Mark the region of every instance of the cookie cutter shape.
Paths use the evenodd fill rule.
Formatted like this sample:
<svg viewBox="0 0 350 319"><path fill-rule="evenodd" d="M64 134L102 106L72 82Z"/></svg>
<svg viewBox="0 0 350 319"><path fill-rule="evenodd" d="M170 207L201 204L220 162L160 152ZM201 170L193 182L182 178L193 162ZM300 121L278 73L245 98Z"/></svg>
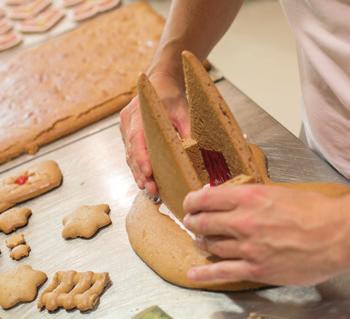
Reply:
<svg viewBox="0 0 350 319"><path fill-rule="evenodd" d="M44 11L38 14L36 17L22 21L17 24L17 29L24 33L39 33L46 32L57 24L65 15L62 11L56 8L51 7Z"/></svg>
<svg viewBox="0 0 350 319"><path fill-rule="evenodd" d="M32 166L27 169L14 173L13 175L0 181L0 213L16 204L35 197L47 192L52 189L58 187L62 181L62 174L57 163L53 161L43 161Z"/></svg>
<svg viewBox="0 0 350 319"><path fill-rule="evenodd" d="M29 256L31 249L27 244L21 244L13 248L10 254L10 257L15 260L17 261L25 257Z"/></svg>
<svg viewBox="0 0 350 319"><path fill-rule="evenodd" d="M86 272L66 271L56 272L52 281L46 289L41 293L38 303L38 308L43 309L45 308L49 311L54 311L61 307L67 310L76 308L83 312L95 308L101 295L106 287L111 282L108 273L95 273L90 271Z"/></svg>
<svg viewBox="0 0 350 319"><path fill-rule="evenodd" d="M23 233L18 233L13 235L7 239L6 239L5 243L8 248L12 249L17 246L26 243Z"/></svg>
<svg viewBox="0 0 350 319"><path fill-rule="evenodd" d="M21 264L14 269L6 272L0 273L0 306L4 309L8 309L12 307L21 302L29 302L34 300L37 294L38 288L48 279L45 273L34 269L29 265Z"/></svg>
<svg viewBox="0 0 350 319"><path fill-rule="evenodd" d="M32 212L30 209L22 207L21 208L15 207L5 212L0 214L0 232L5 232L3 233L8 234L23 226L27 225L29 217L31 216Z"/></svg>
<svg viewBox="0 0 350 319"><path fill-rule="evenodd" d="M64 227L62 233L62 237L66 239L79 237L86 238L90 238L96 234L99 229L108 225L112 223L110 216L109 217L110 207L104 203L100 205L92 206L82 206L74 211L74 212L64 217L63 222Z"/></svg>

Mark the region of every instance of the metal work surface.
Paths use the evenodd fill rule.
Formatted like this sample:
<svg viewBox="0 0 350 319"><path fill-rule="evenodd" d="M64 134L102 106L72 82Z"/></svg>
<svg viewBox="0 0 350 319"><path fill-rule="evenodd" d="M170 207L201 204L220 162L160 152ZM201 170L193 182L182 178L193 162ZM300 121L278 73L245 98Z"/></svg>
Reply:
<svg viewBox="0 0 350 319"><path fill-rule="evenodd" d="M61 187L22 205L31 208L33 212L28 225L22 229L32 250L30 256L19 262L12 261L4 243L6 236L0 233L0 270L4 271L13 268L19 263L27 263L47 273L50 281L56 271L72 269L80 271L92 270L97 272L108 271L113 282L112 286L105 291L96 310L83 315L77 311L39 312L35 302L20 305L8 311L0 310L0 317L4 319L9 318L130 318L137 312L156 303L175 319L186 318L197 319L247 318L250 311L265 315L267 319L280 318L301 319L306 318L329 319L350 318L350 302L347 301L350 294L350 279L346 276L316 287L304 288L276 288L244 293L216 293L183 289L172 285L162 280L137 257L129 245L125 228L125 217L138 190L125 163L123 147L118 125L118 118L115 116L44 148L34 157L23 157L14 162L0 166L0 178L11 175L14 169L45 159L52 159L58 162L65 178ZM310 151L297 139L227 81L222 80L217 85L230 105L242 128L251 141L261 145L268 157L271 177L275 180L291 181L304 180L345 181L342 177ZM97 204L106 203L110 205L113 224L102 230L90 240L77 239L66 241L61 236L63 216L81 205Z"/></svg>

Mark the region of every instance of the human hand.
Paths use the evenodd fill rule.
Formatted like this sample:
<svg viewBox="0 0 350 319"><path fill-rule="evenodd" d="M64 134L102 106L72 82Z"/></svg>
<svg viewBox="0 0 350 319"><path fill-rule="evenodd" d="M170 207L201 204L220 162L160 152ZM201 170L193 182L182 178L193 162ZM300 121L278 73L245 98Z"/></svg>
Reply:
<svg viewBox="0 0 350 319"><path fill-rule="evenodd" d="M197 191L189 194L184 201L184 208L187 214L184 219L184 223L187 228L199 236L198 243L200 248L224 259L214 264L196 267L191 269L188 274L189 278L196 281L219 281L227 282L250 281L278 285L303 285L319 283L348 270L350 263L350 221L347 212L349 205L349 197L333 199L320 194L274 186L252 185L245 186L217 187Z"/></svg>
<svg viewBox="0 0 350 319"><path fill-rule="evenodd" d="M147 150L145 142L141 113L139 107L139 99L136 97L124 108L120 114L120 128L126 151L126 156L127 162L133 174L135 180L140 190L145 188L150 195L157 195L157 188L154 180L152 176L152 168L147 154ZM190 130L188 108L183 87L176 78L169 74L164 72L155 72L150 76L150 80L167 111L170 119L175 128L181 137L185 137L189 136Z"/></svg>

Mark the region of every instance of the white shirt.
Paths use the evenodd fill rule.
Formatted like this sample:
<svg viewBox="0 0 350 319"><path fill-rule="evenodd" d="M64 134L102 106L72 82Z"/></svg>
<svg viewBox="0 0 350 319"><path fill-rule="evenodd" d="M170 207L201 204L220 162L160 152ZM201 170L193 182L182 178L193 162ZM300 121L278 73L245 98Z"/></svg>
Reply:
<svg viewBox="0 0 350 319"><path fill-rule="evenodd" d="M320 154L342 174L350 180L350 0L280 0L297 39L301 82L303 97L303 119L309 146Z"/></svg>

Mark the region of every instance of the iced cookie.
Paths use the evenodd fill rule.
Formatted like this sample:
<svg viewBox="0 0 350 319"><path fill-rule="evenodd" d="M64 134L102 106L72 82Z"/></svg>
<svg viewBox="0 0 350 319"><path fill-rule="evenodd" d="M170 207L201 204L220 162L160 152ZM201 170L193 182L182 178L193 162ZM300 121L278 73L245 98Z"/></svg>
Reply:
<svg viewBox="0 0 350 319"><path fill-rule="evenodd" d="M7 32L9 33L0 34L0 52L3 51L10 49L18 45L22 42L22 38L18 33L14 32ZM1 203L0 205L1 207ZM1 212L1 208L0 210Z"/></svg>
<svg viewBox="0 0 350 319"><path fill-rule="evenodd" d="M81 21L88 19L96 15L98 12L99 11L97 5L93 2L89 1L87 2L83 2L83 3L76 6L72 9L72 16L74 20L78 22Z"/></svg>
<svg viewBox="0 0 350 319"><path fill-rule="evenodd" d="M105 12L115 8L120 4L120 0L98 0L96 3L97 7L99 12Z"/></svg>
<svg viewBox="0 0 350 319"><path fill-rule="evenodd" d="M0 19L0 35L4 36L7 33L13 28L13 26L9 20L5 18Z"/></svg>
<svg viewBox="0 0 350 319"><path fill-rule="evenodd" d="M63 0L63 6L67 8L70 7L76 6L76 5L80 4L86 0Z"/></svg>
<svg viewBox="0 0 350 319"><path fill-rule="evenodd" d="M9 6L14 6L23 5L28 3L32 1L30 0L5 0L5 4Z"/></svg>
<svg viewBox="0 0 350 319"><path fill-rule="evenodd" d="M16 269L1 273L0 274L0 306L4 309L8 309L16 305L21 302L29 302L34 300L37 294L38 288L48 279L45 273L40 271L34 270L31 266L21 264Z"/></svg>
<svg viewBox="0 0 350 319"><path fill-rule="evenodd" d="M54 311L61 307L67 310L76 308L82 311L92 310L98 302L100 297L107 285L111 282L108 273L81 272L71 271L66 271L64 272L57 272L48 287L44 290L39 299L38 304L38 308L42 309L45 308L50 311Z"/></svg>
<svg viewBox="0 0 350 319"><path fill-rule="evenodd" d="M18 20L27 19L34 17L40 12L42 11L51 4L51 0L34 0L31 2L20 5L11 7L9 7L8 12L8 17L12 19Z"/></svg>
<svg viewBox="0 0 350 319"><path fill-rule="evenodd" d="M96 234L99 229L108 225L112 223L109 214L110 210L109 206L105 204L93 206L83 206L77 209L72 213L63 218L63 223L64 227L62 233L62 237L66 239L79 237L86 238L90 238Z"/></svg>
<svg viewBox="0 0 350 319"><path fill-rule="evenodd" d="M16 204L35 197L47 192L52 189L57 187L61 184L62 178L61 172L56 162L52 161L43 161L21 171L15 173L11 176L0 181L0 213Z"/></svg>
<svg viewBox="0 0 350 319"><path fill-rule="evenodd" d="M27 33L39 33L47 31L53 27L64 17L64 13L60 10L52 7L38 14L36 17L22 21L17 24L17 29L22 32Z"/></svg>

